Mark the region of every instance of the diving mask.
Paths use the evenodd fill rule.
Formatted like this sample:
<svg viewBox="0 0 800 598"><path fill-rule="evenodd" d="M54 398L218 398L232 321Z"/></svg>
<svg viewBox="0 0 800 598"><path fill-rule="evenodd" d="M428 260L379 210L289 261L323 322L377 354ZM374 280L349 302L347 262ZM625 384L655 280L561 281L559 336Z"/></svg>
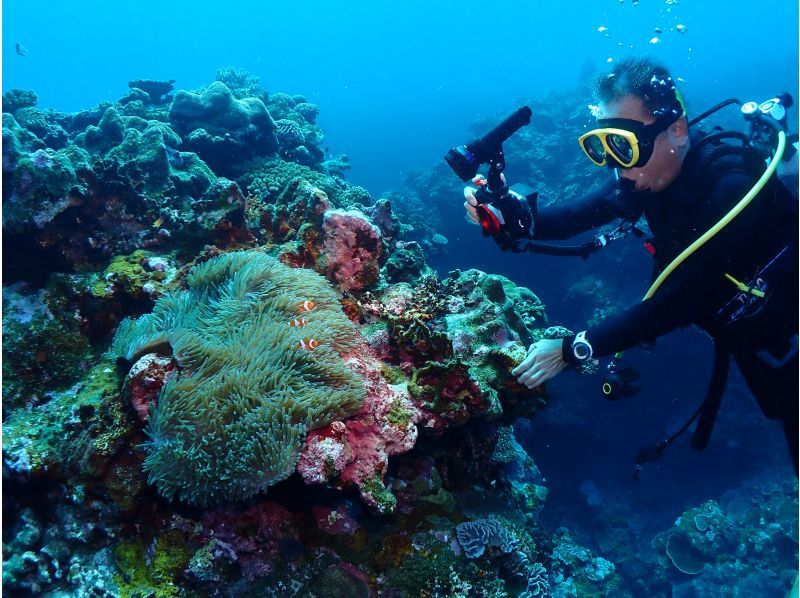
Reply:
<svg viewBox="0 0 800 598"><path fill-rule="evenodd" d="M598 166L606 165L613 168L625 168L642 167L648 162L652 154L656 137L680 118L683 114L683 109L673 109L658 117L653 123L645 124L637 120L622 118L598 119L599 127L582 135L578 140L585 154Z"/></svg>

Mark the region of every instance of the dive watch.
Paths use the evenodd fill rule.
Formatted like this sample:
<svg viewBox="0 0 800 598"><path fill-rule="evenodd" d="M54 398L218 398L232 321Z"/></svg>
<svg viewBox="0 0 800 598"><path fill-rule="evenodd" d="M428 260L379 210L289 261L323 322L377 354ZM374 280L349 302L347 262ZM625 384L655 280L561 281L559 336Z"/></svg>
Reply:
<svg viewBox="0 0 800 598"><path fill-rule="evenodd" d="M592 358L593 350L591 345L586 338L586 331L582 331L577 334L571 345L573 357L579 363L583 363Z"/></svg>

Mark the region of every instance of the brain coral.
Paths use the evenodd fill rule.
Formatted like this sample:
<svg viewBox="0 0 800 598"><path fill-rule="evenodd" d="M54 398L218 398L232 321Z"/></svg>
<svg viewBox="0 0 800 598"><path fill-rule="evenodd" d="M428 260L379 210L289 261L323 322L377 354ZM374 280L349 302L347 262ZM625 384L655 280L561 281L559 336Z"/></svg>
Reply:
<svg viewBox="0 0 800 598"><path fill-rule="evenodd" d="M306 432L357 412L365 396L363 381L344 365L341 355L356 348L356 328L342 312L337 294L323 278L310 270L294 269L259 251L239 251L222 255L194 267L187 278L188 289L161 298L151 314L121 323L112 347L118 357L133 362L146 353L170 347L180 371L166 382L150 415L144 467L161 494L203 506L252 496L291 474L304 442ZM314 301L315 306L301 316L309 321L305 327L288 326L304 300ZM298 341L311 338L320 342L314 351L300 348Z"/></svg>

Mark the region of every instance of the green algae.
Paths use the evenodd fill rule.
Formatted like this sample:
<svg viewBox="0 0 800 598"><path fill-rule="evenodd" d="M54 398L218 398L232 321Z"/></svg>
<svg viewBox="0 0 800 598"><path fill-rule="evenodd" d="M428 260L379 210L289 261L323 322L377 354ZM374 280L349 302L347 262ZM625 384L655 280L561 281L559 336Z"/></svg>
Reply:
<svg viewBox="0 0 800 598"><path fill-rule="evenodd" d="M374 501L379 512L384 513L392 512L397 502L396 498L389 489L385 487L380 476L375 476L364 481L362 485L362 493L371 496Z"/></svg>
<svg viewBox="0 0 800 598"><path fill-rule="evenodd" d="M127 294L134 295L142 293L144 285L149 283L153 285L155 290L167 279L167 272L158 270L148 271L143 264L151 254L142 250L138 250L128 255L115 256L110 263L92 286L91 291L92 295L99 298L107 298L113 296L117 290L122 290Z"/></svg>
<svg viewBox="0 0 800 598"><path fill-rule="evenodd" d="M391 385L405 383L407 379L405 373L398 367L392 365L385 362L381 362L381 374L386 381ZM369 328L369 325L365 328Z"/></svg>
<svg viewBox="0 0 800 598"><path fill-rule="evenodd" d="M405 408L400 400L395 400L391 405L389 410L386 415L386 420L395 425L403 427L407 426L412 417L412 412Z"/></svg>
<svg viewBox="0 0 800 598"><path fill-rule="evenodd" d="M176 584L176 579L187 567L194 553L186 544L181 534L176 531L170 531L154 540L152 557L148 559L148 548L142 540L124 542L116 546L114 553L119 573L113 578L119 587L122 597L135 597L146 595L156 598L171 598L188 594Z"/></svg>
<svg viewBox="0 0 800 598"><path fill-rule="evenodd" d="M34 314L30 319L8 317L15 312L10 308L4 292L3 345L3 400L6 409L31 398L39 397L48 391L62 388L74 382L81 371L81 363L92 358L92 352L87 338L80 333L74 321L62 321L52 316L48 309L42 303L43 311Z"/></svg>
<svg viewBox="0 0 800 598"><path fill-rule="evenodd" d="M3 450L6 461L14 470L35 474L48 472L67 477L78 473L93 476L101 475L109 458L122 445L124 437L131 432L132 422L124 410L119 394L121 381L112 356L107 354L86 375L83 380L66 391L51 393L50 400L29 410L18 409L8 413L3 430Z"/></svg>

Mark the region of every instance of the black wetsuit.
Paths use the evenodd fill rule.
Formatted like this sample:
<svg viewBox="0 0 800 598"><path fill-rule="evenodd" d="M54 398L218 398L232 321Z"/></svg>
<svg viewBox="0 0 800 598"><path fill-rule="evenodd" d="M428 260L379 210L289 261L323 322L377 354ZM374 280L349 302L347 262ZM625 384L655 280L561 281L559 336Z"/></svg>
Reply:
<svg viewBox="0 0 800 598"><path fill-rule="evenodd" d="M797 204L785 186L773 175L767 185L737 217L674 270L653 296L588 329L586 335L597 357L607 356L650 341L674 329L691 324L699 325L734 359L767 418L781 419L796 471L798 466L798 225ZM676 180L666 189L656 193L634 191L617 180L574 202L542 208L535 214L535 239L564 239L621 217L634 221L644 214L654 237L649 240L654 259L654 278L682 251L717 222L744 197L764 170L764 163L754 164L737 155L711 160L712 147L707 145L691 149ZM764 289L764 299L738 290L725 273L744 283ZM571 338L564 340L564 358L572 359ZM693 147L700 137L693 132Z"/></svg>

